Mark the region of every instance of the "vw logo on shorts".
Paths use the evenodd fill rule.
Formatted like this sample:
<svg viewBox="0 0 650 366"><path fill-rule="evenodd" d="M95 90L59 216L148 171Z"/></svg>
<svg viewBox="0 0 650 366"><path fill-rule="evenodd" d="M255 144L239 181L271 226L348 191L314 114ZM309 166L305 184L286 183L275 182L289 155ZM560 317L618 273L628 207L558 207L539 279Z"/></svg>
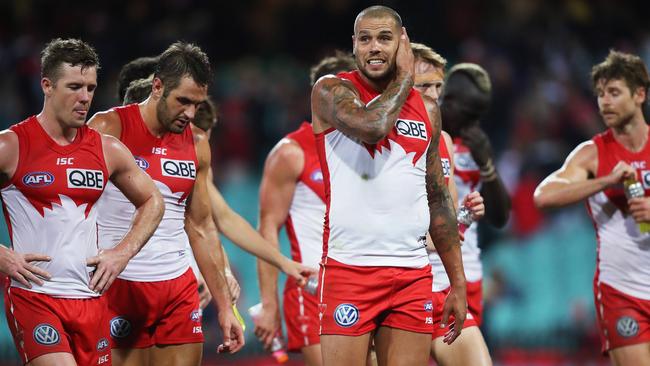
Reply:
<svg viewBox="0 0 650 366"><path fill-rule="evenodd" d="M40 344L48 346L50 345L54 345L58 344L60 340L60 336L58 331L54 327L49 324L40 324L34 329L33 336L35 341Z"/></svg>
<svg viewBox="0 0 650 366"><path fill-rule="evenodd" d="M336 322L339 326L345 327L349 327L355 324L359 319L359 311L356 306L351 304L345 303L337 306L334 313L334 318Z"/></svg>
<svg viewBox="0 0 650 366"><path fill-rule="evenodd" d="M638 322L633 318L628 316L624 316L619 318L616 324L616 329L619 335L626 338L634 337L638 334L639 328Z"/></svg>
<svg viewBox="0 0 650 366"><path fill-rule="evenodd" d="M131 330L131 326L130 322L126 319L119 316L112 319L110 323L110 333L113 338L122 338L126 337L130 334Z"/></svg>

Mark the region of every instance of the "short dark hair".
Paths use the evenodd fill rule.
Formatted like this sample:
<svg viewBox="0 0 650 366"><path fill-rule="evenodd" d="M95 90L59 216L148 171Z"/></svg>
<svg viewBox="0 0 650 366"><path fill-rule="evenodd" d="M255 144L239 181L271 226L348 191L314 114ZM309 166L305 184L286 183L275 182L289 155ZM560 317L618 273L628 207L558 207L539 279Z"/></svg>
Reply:
<svg viewBox="0 0 650 366"><path fill-rule="evenodd" d="M82 40L76 39L65 39L57 38L50 41L41 52L41 77L48 77L54 84L58 80L60 68L62 64L66 63L72 66L79 66L83 69L91 67L100 68L98 56L92 46Z"/></svg>
<svg viewBox="0 0 650 366"><path fill-rule="evenodd" d="M480 91L486 95L490 96L492 92L492 86L491 81L489 75L485 69L478 64L470 63L460 63L453 66L450 70L447 79L450 79L453 75L458 74L464 74L475 84L479 91Z"/></svg>
<svg viewBox="0 0 650 366"><path fill-rule="evenodd" d="M167 49L160 56L154 72L154 78L159 78L165 87L164 95L166 95L180 84L180 80L186 76L190 76L199 86L207 86L212 78L210 63L206 54L197 46L190 43L176 42Z"/></svg>
<svg viewBox="0 0 650 366"><path fill-rule="evenodd" d="M353 70L357 69L355 60L352 54L337 50L333 56L329 56L322 59L315 65L310 68L310 82L313 87L314 83L323 76L336 73Z"/></svg>
<svg viewBox="0 0 650 366"><path fill-rule="evenodd" d="M138 79L131 82L126 90L123 102L123 106L124 105L135 103L139 103L145 100L150 95L152 88L153 81L151 77L144 79Z"/></svg>
<svg viewBox="0 0 650 366"><path fill-rule="evenodd" d="M158 56L153 57L140 57L133 60L124 65L119 72L117 84L118 95L119 101L124 101L127 88L128 88L133 81L140 79L146 79L154 73L156 65L158 61Z"/></svg>
<svg viewBox="0 0 650 366"><path fill-rule="evenodd" d="M356 26L359 20L364 17L379 18L386 17L390 17L394 19L398 28L401 28L403 24L400 15L396 11L389 7L381 5L374 5L376 6L371 6L361 11L357 16L354 23L354 29L356 32Z"/></svg>
<svg viewBox="0 0 650 366"><path fill-rule="evenodd" d="M600 80L609 81L615 79L623 79L633 94L638 88L642 88L647 93L650 83L650 79L648 75L648 71L642 59L638 56L613 50L611 50L604 61L592 67L591 76L594 89Z"/></svg>
<svg viewBox="0 0 650 366"><path fill-rule="evenodd" d="M200 103L194 117L193 124L199 128L207 132L211 128L212 128L216 125L218 114L219 109L217 104L209 96L204 102Z"/></svg>

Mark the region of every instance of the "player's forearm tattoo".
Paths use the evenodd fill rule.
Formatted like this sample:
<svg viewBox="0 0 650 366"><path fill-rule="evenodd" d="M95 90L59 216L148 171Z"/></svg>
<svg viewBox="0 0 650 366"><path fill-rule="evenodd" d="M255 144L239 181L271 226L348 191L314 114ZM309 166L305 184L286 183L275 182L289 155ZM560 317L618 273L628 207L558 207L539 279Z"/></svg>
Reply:
<svg viewBox="0 0 650 366"><path fill-rule="evenodd" d="M453 201L445 184L442 166L440 159L438 146L441 136L439 115L435 115L437 121L435 121L434 135L427 152L426 187L430 216L430 223L429 232L438 252L445 252L454 248L454 246L459 244L459 240L456 217L455 217Z"/></svg>

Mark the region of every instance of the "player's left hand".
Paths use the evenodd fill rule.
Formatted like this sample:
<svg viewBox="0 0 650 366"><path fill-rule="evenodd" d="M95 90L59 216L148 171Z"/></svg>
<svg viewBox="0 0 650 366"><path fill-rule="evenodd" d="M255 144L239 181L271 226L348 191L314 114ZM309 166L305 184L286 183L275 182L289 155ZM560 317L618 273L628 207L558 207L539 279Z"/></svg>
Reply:
<svg viewBox="0 0 650 366"><path fill-rule="evenodd" d="M124 269L131 257L125 252L115 248L110 249L104 249L99 251L98 255L87 259L87 266L95 266L96 268L92 275L89 286L92 291L102 294L109 288L115 279Z"/></svg>
<svg viewBox="0 0 650 366"><path fill-rule="evenodd" d="M443 342L451 345L457 337L461 334L466 317L467 311L466 290L465 286L456 288L452 286L449 293L446 298L444 304L442 318L440 326L442 328L446 328L449 323L450 316L453 312L454 317L454 321L450 326L450 330L444 335Z"/></svg>
<svg viewBox="0 0 650 366"><path fill-rule="evenodd" d="M218 319L223 335L223 343L217 347L217 353L222 353L227 352L232 354L237 352L243 347L245 343L242 326L241 325L234 314L231 308L221 309L218 314Z"/></svg>
<svg viewBox="0 0 650 366"><path fill-rule="evenodd" d="M472 191L466 196L464 198L461 206L465 206L469 208L474 221L477 221L484 217L485 213L485 209L484 200L479 191Z"/></svg>
<svg viewBox="0 0 650 366"><path fill-rule="evenodd" d="M282 267L282 271L289 276L294 278L300 287L304 286L307 282L308 278L313 275L318 275L318 269L308 267L302 264L289 259L285 257L284 263Z"/></svg>
<svg viewBox="0 0 650 366"><path fill-rule="evenodd" d="M629 207L630 213L634 219L637 223L646 222L650 222L650 197L641 197L637 198L632 198L628 200Z"/></svg>
<svg viewBox="0 0 650 366"><path fill-rule="evenodd" d="M480 168L485 166L492 158L493 154L491 144L488 137L480 127L476 126L474 126L463 129L460 133L462 141L469 149L472 157Z"/></svg>

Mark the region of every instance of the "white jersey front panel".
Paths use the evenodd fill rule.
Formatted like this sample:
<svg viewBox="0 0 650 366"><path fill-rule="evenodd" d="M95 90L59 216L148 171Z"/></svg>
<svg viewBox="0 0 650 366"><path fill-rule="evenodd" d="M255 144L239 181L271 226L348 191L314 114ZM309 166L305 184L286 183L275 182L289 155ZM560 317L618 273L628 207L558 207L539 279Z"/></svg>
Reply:
<svg viewBox="0 0 650 366"><path fill-rule="evenodd" d="M299 252L299 259L301 263L309 267L318 268L322 256L323 234L323 222L325 215L325 205L322 200L312 189L302 182L300 180L296 185L289 213L288 230L292 231L295 237ZM293 259L298 260L298 255L295 255Z"/></svg>

